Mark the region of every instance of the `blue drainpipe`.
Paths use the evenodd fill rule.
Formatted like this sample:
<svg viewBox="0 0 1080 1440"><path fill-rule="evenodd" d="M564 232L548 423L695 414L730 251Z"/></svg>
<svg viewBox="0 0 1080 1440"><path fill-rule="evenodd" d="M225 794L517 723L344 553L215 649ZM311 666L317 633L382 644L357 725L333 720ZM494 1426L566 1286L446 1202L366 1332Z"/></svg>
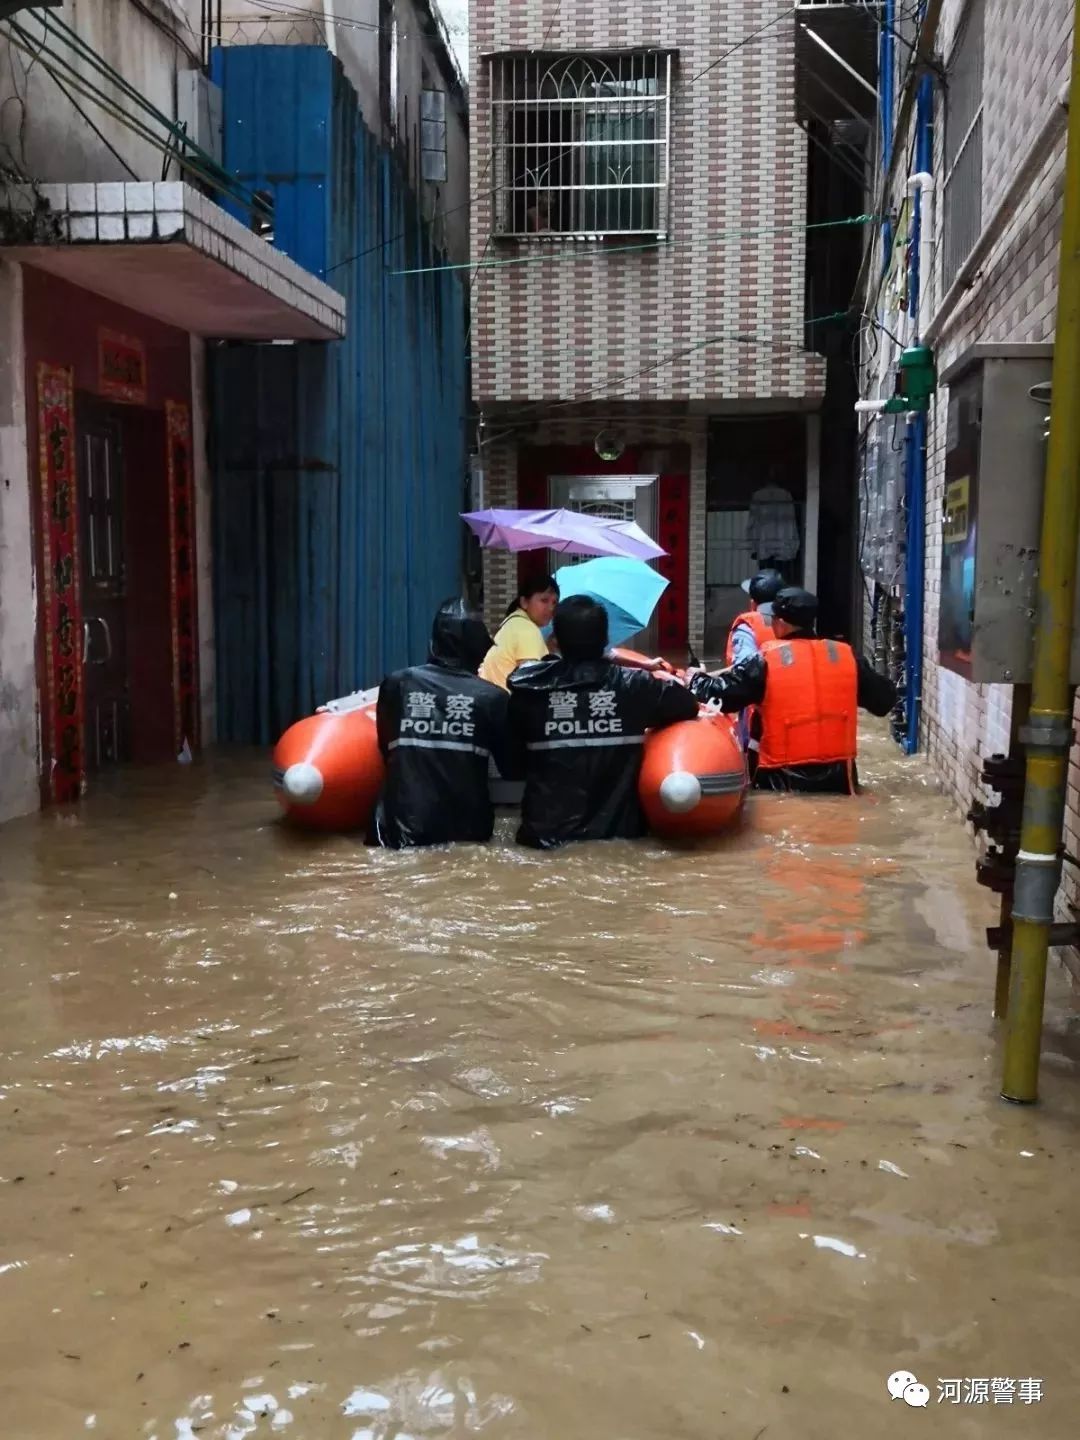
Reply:
<svg viewBox="0 0 1080 1440"><path fill-rule="evenodd" d="M907 726L904 748L906 754L915 753L919 747L924 632L925 566L926 451L927 423L926 414L916 414L909 425L906 442L907 508L906 546L905 627L906 712ZM932 137L933 93L931 77L925 76L920 80L916 98L915 171L929 173L932 169ZM922 196L916 191L913 202L909 297L912 315L918 319L922 278L919 266Z"/></svg>
<svg viewBox="0 0 1080 1440"><path fill-rule="evenodd" d="M881 133L881 149L882 175L887 176L891 161L893 144L893 119L894 47L893 29L895 0L886 0L884 22L879 31L878 82L879 93L878 114ZM890 225L887 219L881 223L882 255L882 276L887 272L891 259L892 234Z"/></svg>
<svg viewBox="0 0 1080 1440"><path fill-rule="evenodd" d="M892 158L894 113L893 112L895 0L885 0L884 18L879 37L879 111L881 123L882 158L883 172L887 174Z"/></svg>

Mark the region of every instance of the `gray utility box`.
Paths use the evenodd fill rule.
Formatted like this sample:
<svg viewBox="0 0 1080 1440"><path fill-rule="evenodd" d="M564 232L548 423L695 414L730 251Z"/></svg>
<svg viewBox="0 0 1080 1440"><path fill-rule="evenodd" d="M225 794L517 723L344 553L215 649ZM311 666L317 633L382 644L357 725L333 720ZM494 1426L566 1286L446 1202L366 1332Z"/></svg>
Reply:
<svg viewBox="0 0 1080 1440"><path fill-rule="evenodd" d="M1032 678L1033 645L1049 404L1029 393L1037 386L1049 388L1053 353L1050 345L975 345L944 371L940 380L949 387L942 532L941 593L938 640L940 665L974 682L1028 684ZM1072 683L1080 683L1080 622L1072 650Z"/></svg>

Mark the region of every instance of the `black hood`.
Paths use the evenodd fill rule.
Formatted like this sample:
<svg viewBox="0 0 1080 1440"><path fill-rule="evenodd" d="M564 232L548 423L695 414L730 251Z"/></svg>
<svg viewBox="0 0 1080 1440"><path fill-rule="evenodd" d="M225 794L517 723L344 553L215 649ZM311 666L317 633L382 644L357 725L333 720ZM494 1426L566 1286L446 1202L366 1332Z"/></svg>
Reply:
<svg viewBox="0 0 1080 1440"><path fill-rule="evenodd" d="M475 674L493 642L483 619L460 599L455 598L443 602L437 613L433 624L429 656L430 662L448 669L456 669Z"/></svg>

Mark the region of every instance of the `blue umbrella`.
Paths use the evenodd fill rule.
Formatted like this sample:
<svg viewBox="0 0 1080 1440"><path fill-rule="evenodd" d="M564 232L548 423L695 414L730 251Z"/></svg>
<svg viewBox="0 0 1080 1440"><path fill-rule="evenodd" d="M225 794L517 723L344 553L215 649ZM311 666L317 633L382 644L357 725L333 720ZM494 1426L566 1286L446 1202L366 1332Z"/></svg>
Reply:
<svg viewBox="0 0 1080 1440"><path fill-rule="evenodd" d="M660 597L669 581L642 560L604 557L560 568L556 573L561 599L585 594L605 607L609 620L609 641L612 646L618 646L647 627Z"/></svg>

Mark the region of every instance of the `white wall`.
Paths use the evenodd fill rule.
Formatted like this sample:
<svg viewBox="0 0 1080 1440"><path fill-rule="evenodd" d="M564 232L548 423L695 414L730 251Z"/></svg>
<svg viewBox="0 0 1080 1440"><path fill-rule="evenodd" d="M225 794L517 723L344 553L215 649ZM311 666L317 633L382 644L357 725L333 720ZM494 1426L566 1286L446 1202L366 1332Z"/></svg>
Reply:
<svg viewBox="0 0 1080 1440"><path fill-rule="evenodd" d="M137 135L76 88L94 86L114 106L138 115L138 109L113 81L103 78L72 50L56 29L53 17L65 23L168 118L176 118L176 72L196 67L199 61L200 0L142 0L144 9L138 9L129 0L66 0L60 9L22 11L15 19L41 48L35 60L0 38L0 165L23 172L28 179L39 181L161 179L163 151ZM157 135L166 135L161 124L144 115L141 121ZM62 92L54 76L59 76L71 99ZM51 29L47 35L40 17L48 19ZM104 139L95 134L90 122L102 132Z"/></svg>
<svg viewBox="0 0 1080 1440"><path fill-rule="evenodd" d="M21 279L21 267L0 259L0 822L37 809L39 756L35 653L35 625L36 611L31 520L31 472L27 454Z"/></svg>
<svg viewBox="0 0 1080 1440"><path fill-rule="evenodd" d="M377 28L379 13L379 0L313 0L313 7L324 11L326 42L341 61L346 74L358 94L362 113L370 126L377 131L379 127L379 50ZM343 23L346 19L355 22L355 26Z"/></svg>

